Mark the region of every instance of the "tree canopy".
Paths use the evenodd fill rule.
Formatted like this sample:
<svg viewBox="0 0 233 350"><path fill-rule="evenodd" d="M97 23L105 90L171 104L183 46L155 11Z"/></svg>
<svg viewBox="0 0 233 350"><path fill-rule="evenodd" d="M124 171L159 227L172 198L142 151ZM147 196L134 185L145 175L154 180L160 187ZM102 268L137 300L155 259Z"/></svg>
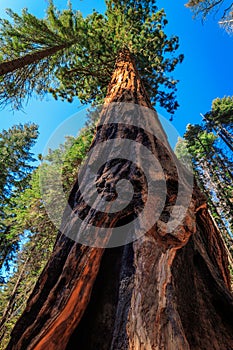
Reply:
<svg viewBox="0 0 233 350"><path fill-rule="evenodd" d="M0 100L1 105L11 104L13 108L21 108L25 98L28 99L34 92L41 96L52 86L54 87L56 83L56 73L66 60L72 60L72 52L69 50L74 44L83 45L81 40L86 29L88 20L85 21L79 11L73 11L70 7L60 13L55 8L51 0L50 2L45 19L39 19L35 16L29 13L26 9L22 10L21 16L9 9L7 10L10 20L0 19L0 36L1 58L0 71L1 75L0 86Z"/></svg>
<svg viewBox="0 0 233 350"><path fill-rule="evenodd" d="M10 254L17 246L19 238L19 233L11 231L15 218L13 211L14 207L14 200L28 185L30 179L30 175L33 169L32 162L35 160L31 151L32 146L34 145L38 136L38 126L34 124L26 124L24 125L18 125L14 126L8 130L3 130L0 134L0 171L1 175L0 180L0 212L1 216L0 229L0 268L7 257L10 258Z"/></svg>
<svg viewBox="0 0 233 350"><path fill-rule="evenodd" d="M67 10L58 11L51 0L47 12L46 19L39 19L24 10L21 16L9 10L8 11L12 21L0 20L0 46L3 52L1 59L5 69L12 66L12 59L21 58L13 64L18 64L18 68L5 74L0 80L0 97L3 105L9 103L16 108L20 108L24 99L30 97L34 91L42 96L49 91L57 98L70 101L77 96L82 103L103 101L112 72L117 54L123 47L128 47L136 59L139 71L149 94L153 102L157 102L172 114L178 105L175 95L177 81L171 75L177 64L183 60L183 55L176 54L179 45L177 36L168 38L164 31L167 21L164 10L158 10L155 1L121 1L107 0L106 5L106 11L103 15L95 11L84 19L79 11L73 10L70 3ZM35 60L29 56L37 53ZM52 54L51 48L55 50ZM42 54L40 59L38 53Z"/></svg>

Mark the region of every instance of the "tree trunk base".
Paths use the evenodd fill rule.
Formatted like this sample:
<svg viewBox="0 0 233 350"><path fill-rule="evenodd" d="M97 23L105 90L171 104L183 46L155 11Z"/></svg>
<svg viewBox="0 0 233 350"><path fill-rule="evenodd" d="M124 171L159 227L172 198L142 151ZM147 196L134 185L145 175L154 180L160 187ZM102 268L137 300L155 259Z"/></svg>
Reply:
<svg viewBox="0 0 233 350"><path fill-rule="evenodd" d="M89 304L80 323L72 335L66 350L146 350L150 349L157 350L163 349L176 350L198 350L202 349L211 350L233 350L233 301L231 293L225 286L229 287L227 261L223 250L215 250L219 243L219 238L214 225L206 209L197 212L197 231L185 246L180 249L166 249L149 236L125 247L110 249L105 251ZM209 247L213 247L213 253L209 255ZM224 282L223 274L226 278Z"/></svg>

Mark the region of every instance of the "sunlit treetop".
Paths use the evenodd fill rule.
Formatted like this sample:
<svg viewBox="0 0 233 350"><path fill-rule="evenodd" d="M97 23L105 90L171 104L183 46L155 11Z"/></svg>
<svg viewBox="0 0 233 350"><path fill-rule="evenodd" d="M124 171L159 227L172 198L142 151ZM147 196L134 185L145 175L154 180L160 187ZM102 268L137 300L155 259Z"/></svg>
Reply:
<svg viewBox="0 0 233 350"><path fill-rule="evenodd" d="M178 105L175 96L177 82L171 75L177 64L183 60L183 55L176 54L179 45L177 36L168 38L164 31L167 21L163 8L159 11L155 1L126 1L106 0L106 10L103 15L95 11L88 16L84 18L80 12L73 9L70 2L67 9L58 12L51 0L47 12L46 19L39 19L24 10L20 16L8 10L11 21L1 20L0 26L2 61L8 61L14 58L28 56L39 51L43 51L43 56L35 62L31 63L5 75L0 82L0 96L5 104L10 103L16 108L21 106L24 99L30 97L33 91L42 96L49 90L55 98L61 98L71 102L76 95L82 103L103 101L113 70L117 55L121 49L127 47L134 56L141 77L153 103L158 103L172 114ZM54 47L56 52L52 54L45 51Z"/></svg>
<svg viewBox="0 0 233 350"><path fill-rule="evenodd" d="M224 125L228 125L233 127L233 97L228 96L226 97L220 98L216 98L214 101L213 99L211 111L209 114L216 123L220 123Z"/></svg>

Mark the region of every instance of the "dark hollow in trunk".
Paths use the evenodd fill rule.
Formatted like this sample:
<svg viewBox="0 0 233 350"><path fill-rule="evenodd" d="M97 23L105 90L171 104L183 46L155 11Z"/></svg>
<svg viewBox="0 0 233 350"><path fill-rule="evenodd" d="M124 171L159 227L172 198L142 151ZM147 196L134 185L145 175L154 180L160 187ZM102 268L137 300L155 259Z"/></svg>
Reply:
<svg viewBox="0 0 233 350"><path fill-rule="evenodd" d="M132 244L128 244L128 246L106 249L102 259L100 269L94 285L90 302L79 325L72 335L68 344L66 350L81 349L89 350L96 349L107 350L111 348L111 344L121 333L120 345L127 343L126 323L127 319L124 315L128 313L132 292L134 268L133 263L133 251ZM119 311L116 318L117 307L119 298L123 299L124 303Z"/></svg>

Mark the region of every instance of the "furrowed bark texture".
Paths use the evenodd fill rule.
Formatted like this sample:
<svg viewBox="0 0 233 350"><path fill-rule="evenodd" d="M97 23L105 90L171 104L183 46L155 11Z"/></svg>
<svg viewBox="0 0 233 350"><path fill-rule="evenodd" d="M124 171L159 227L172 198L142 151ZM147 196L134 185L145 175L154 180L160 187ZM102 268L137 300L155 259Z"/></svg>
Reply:
<svg viewBox="0 0 233 350"><path fill-rule="evenodd" d="M227 256L220 235L207 210L205 198L195 184L190 203L182 223L171 233L166 232L167 223L172 215L171 209L176 202L178 190L178 177L175 159L171 154L165 135L158 120L156 122L160 135L159 139L141 128L120 124L108 123L108 112L112 102L132 103L152 109L150 102L140 80L133 59L126 49L120 53L110 85L101 117L107 123L98 127L92 147L99 143L110 139L125 138L141 143L153 152L159 160L163 170L167 188L166 202L163 211L154 226L141 238L124 246L106 249L83 246L62 235L58 237L53 253L39 280L28 302L26 309L14 328L7 350L43 349L70 350L198 350L203 349L228 350L233 349L233 301L230 289L230 281ZM103 194L114 195L114 191L110 192L109 187L117 176L126 176L134 182L136 211L130 205L123 217L117 215L98 215L86 206L79 193L77 182L72 191L69 201L72 208L88 218L96 227L96 237L98 241L98 227L105 223L111 228L127 220L141 210L146 200L146 192L145 179L140 172L135 175L135 168L127 161L113 167L110 161L105 164L100 174L97 185ZM72 228L68 219L63 226L65 234ZM85 227L81 226L75 230L81 235ZM160 177L159 173L155 179L155 184L159 185ZM188 186L184 176L182 180L184 189ZM105 178L112 174L108 183ZM155 197L154 206L160 199Z"/></svg>

